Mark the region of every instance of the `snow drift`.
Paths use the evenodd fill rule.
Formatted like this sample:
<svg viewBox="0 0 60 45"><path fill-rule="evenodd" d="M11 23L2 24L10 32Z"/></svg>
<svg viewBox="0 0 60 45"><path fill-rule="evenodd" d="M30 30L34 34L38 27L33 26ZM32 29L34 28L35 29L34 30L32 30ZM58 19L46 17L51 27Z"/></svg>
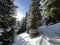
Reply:
<svg viewBox="0 0 60 45"><path fill-rule="evenodd" d="M58 23L53 25L47 26L43 26L39 27L39 32L41 33L40 36L36 37L37 38L32 38L32 39L28 36L30 35L25 32L16 36L15 39L15 43L12 45L60 45L60 23Z"/></svg>

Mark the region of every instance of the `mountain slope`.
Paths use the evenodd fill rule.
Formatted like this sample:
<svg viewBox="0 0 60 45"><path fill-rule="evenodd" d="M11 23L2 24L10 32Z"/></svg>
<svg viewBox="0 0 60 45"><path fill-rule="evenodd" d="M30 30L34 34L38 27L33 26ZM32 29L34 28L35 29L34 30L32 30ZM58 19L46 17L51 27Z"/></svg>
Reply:
<svg viewBox="0 0 60 45"><path fill-rule="evenodd" d="M15 39L15 43L12 45L60 45L60 23L58 23L53 25L47 26L43 26L39 27L39 32L41 33L40 36L39 36L35 38L30 38L29 34L28 34L25 32L16 36Z"/></svg>

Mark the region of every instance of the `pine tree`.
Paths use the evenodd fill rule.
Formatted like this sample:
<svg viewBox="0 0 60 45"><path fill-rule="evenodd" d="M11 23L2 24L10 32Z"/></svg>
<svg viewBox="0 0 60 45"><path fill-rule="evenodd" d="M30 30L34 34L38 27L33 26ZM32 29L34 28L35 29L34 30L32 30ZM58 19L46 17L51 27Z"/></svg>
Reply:
<svg viewBox="0 0 60 45"><path fill-rule="evenodd" d="M8 26L12 26L13 22L12 19L15 20L15 18L13 16L15 12L15 9L16 5L15 7L12 0L0 0L0 26L6 29Z"/></svg>
<svg viewBox="0 0 60 45"><path fill-rule="evenodd" d="M4 30L0 38L2 42L2 45L10 45L12 40L13 40L14 30L15 29L9 28L11 29L7 30L9 27L13 27L14 23L15 25L16 18L14 17L15 13L16 7L13 2L15 1L11 0L0 0L0 28L4 28ZM2 38L1 39L1 37L2 37Z"/></svg>
<svg viewBox="0 0 60 45"><path fill-rule="evenodd" d="M42 19L40 12L40 8L39 10L40 3L39 5L40 0L31 0L30 7L31 17L32 15L31 19L31 23L29 32L32 38L33 37L34 37L38 35L38 26L41 22L41 17Z"/></svg>
<svg viewBox="0 0 60 45"><path fill-rule="evenodd" d="M48 1L44 0L43 1L41 0L40 5L41 3L41 7L43 10L42 9L43 14L46 18L50 18L48 19L47 19L47 23L51 23L54 22L55 23L60 22L60 12L59 14L60 10L60 0L46 0ZM42 4L43 4L43 5L42 6Z"/></svg>
<svg viewBox="0 0 60 45"><path fill-rule="evenodd" d="M24 33L22 32L26 31L26 17L23 17L22 21L20 23L20 27L18 32L17 33L17 34Z"/></svg>

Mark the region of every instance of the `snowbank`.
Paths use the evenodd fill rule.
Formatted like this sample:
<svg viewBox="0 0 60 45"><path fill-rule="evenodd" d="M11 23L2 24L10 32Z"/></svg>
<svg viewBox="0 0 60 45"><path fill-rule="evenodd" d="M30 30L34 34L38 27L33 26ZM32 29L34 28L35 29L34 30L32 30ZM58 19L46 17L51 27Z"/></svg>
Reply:
<svg viewBox="0 0 60 45"><path fill-rule="evenodd" d="M42 32L42 34L38 37L32 39L28 36L30 35L25 32L16 36L15 39L15 43L12 45L60 45L60 23L58 23L53 25L47 26L43 26L39 27L39 32Z"/></svg>

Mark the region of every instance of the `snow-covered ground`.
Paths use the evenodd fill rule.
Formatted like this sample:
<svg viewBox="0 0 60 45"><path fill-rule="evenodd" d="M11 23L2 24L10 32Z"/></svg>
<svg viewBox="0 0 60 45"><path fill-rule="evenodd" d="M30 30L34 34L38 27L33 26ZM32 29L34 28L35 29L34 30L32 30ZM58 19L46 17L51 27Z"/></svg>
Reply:
<svg viewBox="0 0 60 45"><path fill-rule="evenodd" d="M28 36L30 35L25 32L16 36L15 39L15 43L12 45L60 45L60 23L58 23L53 25L47 26L43 26L39 27L39 32L41 33L40 36L36 37L37 38L32 38L32 39Z"/></svg>

